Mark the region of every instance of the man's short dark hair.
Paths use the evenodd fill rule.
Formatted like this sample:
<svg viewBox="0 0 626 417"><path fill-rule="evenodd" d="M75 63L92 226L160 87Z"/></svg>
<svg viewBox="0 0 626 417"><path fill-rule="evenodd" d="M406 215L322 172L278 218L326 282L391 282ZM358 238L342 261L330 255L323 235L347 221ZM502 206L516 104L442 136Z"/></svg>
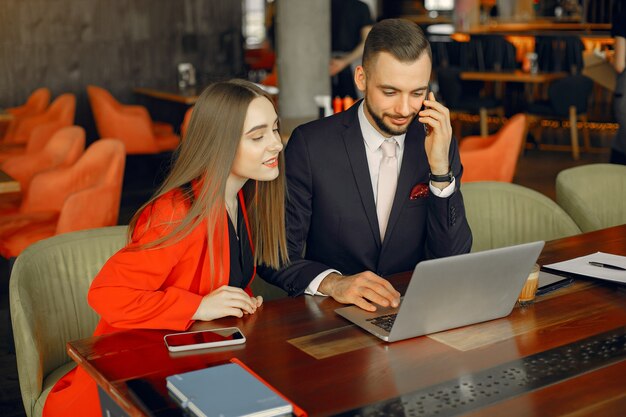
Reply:
<svg viewBox="0 0 626 417"><path fill-rule="evenodd" d="M430 45L424 33L418 25L410 21L402 19L385 19L375 24L369 33L365 42L362 61L363 65L366 70L379 52L387 52L401 62L413 62L419 58L425 51L432 61L432 55Z"/></svg>

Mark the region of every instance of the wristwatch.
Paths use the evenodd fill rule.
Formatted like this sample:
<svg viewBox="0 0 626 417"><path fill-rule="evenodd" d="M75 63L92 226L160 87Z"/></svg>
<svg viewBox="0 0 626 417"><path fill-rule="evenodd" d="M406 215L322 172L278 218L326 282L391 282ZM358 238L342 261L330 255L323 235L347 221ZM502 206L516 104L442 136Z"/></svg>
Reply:
<svg viewBox="0 0 626 417"><path fill-rule="evenodd" d="M451 182L454 178L452 171L450 170L447 174L441 175L437 175L430 173L429 172L429 177L430 181L435 182Z"/></svg>

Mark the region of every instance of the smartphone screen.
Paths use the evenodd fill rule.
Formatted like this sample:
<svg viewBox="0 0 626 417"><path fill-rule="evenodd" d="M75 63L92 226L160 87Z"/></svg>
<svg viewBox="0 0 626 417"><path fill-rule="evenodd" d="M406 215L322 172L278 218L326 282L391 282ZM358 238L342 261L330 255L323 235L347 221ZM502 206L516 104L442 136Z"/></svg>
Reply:
<svg viewBox="0 0 626 417"><path fill-rule="evenodd" d="M208 330L170 334L166 335L164 339L168 349L175 351L181 350L196 349L210 347L224 346L241 343L245 342L245 338L239 329L233 327L220 329Z"/></svg>

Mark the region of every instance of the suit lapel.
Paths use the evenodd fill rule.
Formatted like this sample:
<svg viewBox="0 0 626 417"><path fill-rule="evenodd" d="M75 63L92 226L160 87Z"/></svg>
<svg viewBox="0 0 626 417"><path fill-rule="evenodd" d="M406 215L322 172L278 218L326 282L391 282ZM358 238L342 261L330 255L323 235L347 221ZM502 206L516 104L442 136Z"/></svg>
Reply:
<svg viewBox="0 0 626 417"><path fill-rule="evenodd" d="M381 244L379 228L374 197L371 182L364 141L359 123L357 110L361 102L357 102L344 114L344 124L346 128L343 133L343 139L348 157L362 202L371 229L378 248Z"/></svg>
<svg viewBox="0 0 626 417"><path fill-rule="evenodd" d="M408 200L411 190L417 177L417 171L420 167L418 161L427 161L424 146L424 136L422 124L416 121L410 127L405 138L403 157L402 163L393 204L388 223L383 244L389 241L389 237L393 234L394 226L398 219L404 205Z"/></svg>

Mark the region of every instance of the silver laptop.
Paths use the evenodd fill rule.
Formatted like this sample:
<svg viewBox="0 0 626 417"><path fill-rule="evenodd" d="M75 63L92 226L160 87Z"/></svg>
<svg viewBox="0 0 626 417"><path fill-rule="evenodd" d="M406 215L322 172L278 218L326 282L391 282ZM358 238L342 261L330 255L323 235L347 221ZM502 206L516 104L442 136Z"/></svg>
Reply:
<svg viewBox="0 0 626 417"><path fill-rule="evenodd" d="M543 241L419 262L415 269L399 308L387 308L379 307L376 312L368 312L356 306L343 307L334 311L340 315L385 341L392 342L507 316L512 310L526 280L544 245Z"/></svg>

